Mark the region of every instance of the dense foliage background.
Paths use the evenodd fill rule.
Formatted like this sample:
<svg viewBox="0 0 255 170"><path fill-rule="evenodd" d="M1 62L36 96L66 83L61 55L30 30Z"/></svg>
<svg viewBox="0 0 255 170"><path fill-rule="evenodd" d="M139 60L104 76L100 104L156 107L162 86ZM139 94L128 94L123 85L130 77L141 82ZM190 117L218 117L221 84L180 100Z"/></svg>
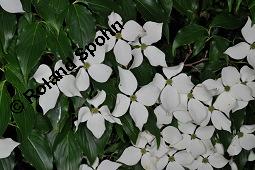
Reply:
<svg viewBox="0 0 255 170"><path fill-rule="evenodd" d="M80 125L78 131L74 132L75 127L73 123L77 118L77 111L86 99L77 98L68 98L63 95L59 98L56 107L43 116L41 108L35 102L31 105L22 95L27 89L37 87L35 81L31 78L40 64L46 64L53 67L57 60L73 56L77 44L83 46L93 41L97 28L108 28L108 15L113 11L121 15L124 21L135 20L142 26L147 20L164 23L162 40L155 45L166 53L167 64L171 66L185 61L184 72L192 75L193 81L198 83L209 78L218 78L223 67L230 65L240 68L243 62L230 60L228 56L222 53L229 47L243 40L240 31L249 15L255 23L255 1L251 0L79 0L75 1L69 0L22 0L23 9L27 12L20 14L12 14L0 9L0 41L1 45L0 52L0 136L5 138L9 137L21 143L7 159L0 159L0 169L8 170L15 169L36 169L40 170L55 169L63 170L68 169L72 170L77 169L81 163L86 163L86 159L83 159L82 154L86 155L89 161L93 162L97 156L101 159L108 158L114 160L118 158L126 147L130 145L130 140L135 142L139 132L129 114L124 115L121 119L123 126L107 123L107 129L102 138L96 139L84 124ZM83 93L83 96L91 98L95 93L95 89L104 89L107 93L106 103L111 111L114 107L119 81L116 75L117 65L112 52L106 54L105 63L111 66L115 72L107 82L102 84L92 81L92 87ZM231 115L232 129L239 129L242 124L255 124L255 101L249 103L248 107ZM146 60L142 66L132 70L141 86L150 83L159 68L151 67ZM242 150L241 154L235 156L234 160L240 169L254 169L254 162L247 162L248 151ZM159 138L160 132L156 125L154 114L150 114L149 120L145 126L146 129ZM17 99L22 100L26 108L20 113L11 113L9 106L11 101ZM219 131L218 135L226 148L231 143L232 135L225 131ZM141 169L142 166L138 165L130 169ZM223 169L230 169L229 164ZM121 169L128 169L126 166Z"/></svg>

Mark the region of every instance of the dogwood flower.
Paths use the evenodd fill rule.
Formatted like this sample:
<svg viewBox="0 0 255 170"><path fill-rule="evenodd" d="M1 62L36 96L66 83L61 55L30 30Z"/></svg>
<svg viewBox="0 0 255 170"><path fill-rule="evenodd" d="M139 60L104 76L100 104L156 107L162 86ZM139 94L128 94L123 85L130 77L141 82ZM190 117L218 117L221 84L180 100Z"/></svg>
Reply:
<svg viewBox="0 0 255 170"><path fill-rule="evenodd" d="M246 150L250 150L254 148L255 148L255 136L252 134L255 130L255 125L244 125L240 128L240 132L238 132L236 136L235 135L233 139L227 150L230 156L237 155L241 152L242 148Z"/></svg>
<svg viewBox="0 0 255 170"><path fill-rule="evenodd" d="M202 155L206 153L206 146L203 142L211 138L215 130L216 129L212 126L198 127L195 125L191 123L180 123L179 121L178 126L179 130L185 134L186 134L186 136L182 142L182 145L187 145L185 146L187 150L187 151L191 153L194 158L196 158L200 155Z"/></svg>
<svg viewBox="0 0 255 170"><path fill-rule="evenodd" d="M105 91L101 90L96 96L90 100L87 100L87 101L91 106L91 108L87 107L84 107L80 108L78 115L78 120L74 122L77 131L79 124L83 122L87 122L87 126L88 128L93 134L96 138L100 138L104 133L106 129L105 124L105 120L109 121L111 123L116 123L114 122L121 124L119 119L112 116L110 112L110 111L106 105L99 107L105 100L106 99L106 95Z"/></svg>
<svg viewBox="0 0 255 170"><path fill-rule="evenodd" d="M248 101L253 100L252 93L251 89L247 86L243 84L242 84L240 79L241 77L239 72L235 67L229 66L224 68L223 68L221 73L222 75L221 80L222 78L222 83L224 86L225 91L220 94L217 98L213 105L213 107L223 112L228 115L231 110L237 110L245 107L248 103Z"/></svg>
<svg viewBox="0 0 255 170"><path fill-rule="evenodd" d="M140 38L140 42L138 41L137 41L131 44L135 47L134 48L132 51L132 55L134 56L134 60L130 68L134 68L139 66L142 64L143 60L143 54L149 61L152 66L167 66L165 59L165 55L161 50L151 44L158 42L161 38L162 34L162 29L163 23L158 23L149 21L144 24L143 29L145 30L145 34Z"/></svg>
<svg viewBox="0 0 255 170"><path fill-rule="evenodd" d="M120 91L125 94L118 93L120 94L117 94L116 104L113 112L112 115L116 117L120 117L126 113L128 109L131 116L134 121L136 126L141 130L142 130L143 125L147 122L148 116L148 111L146 107L144 106L152 106L157 101L160 91L157 87L152 84L149 84L142 87L136 92L138 84L136 79L132 72L129 70L122 69L121 67L118 67L120 80L119 87Z"/></svg>
<svg viewBox="0 0 255 170"><path fill-rule="evenodd" d="M43 78L48 82L52 81L52 85L48 86L45 86L46 90L44 94L40 95L39 100L39 104L42 108L43 109L43 113L45 114L51 109L55 107L60 91L63 92L64 95L68 97L72 97L77 96L82 97L78 89L76 88L75 83L75 78L74 76L70 74L66 75L62 73L58 74L61 76L57 76L57 79L52 76L53 74L51 70L47 65L43 64L39 66L39 67L33 76L33 77L36 81L37 82L42 84L44 83ZM63 68L67 73L69 73L62 61L63 60L59 60L55 65L54 69L55 71L59 69L59 68Z"/></svg>
<svg viewBox="0 0 255 170"><path fill-rule="evenodd" d="M250 17L249 17L245 25L242 29L241 32L246 42L241 42L238 44L232 47L229 48L224 52L232 58L238 60L243 59L246 57L247 57L248 63L255 68L255 35L254 37L255 31L255 26L253 25L251 20Z"/></svg>
<svg viewBox="0 0 255 170"><path fill-rule="evenodd" d="M114 162L113 162L109 160L103 160L99 165L99 162L98 157L94 163L93 163L92 167L89 166L85 164L80 165L79 170L117 170L121 165L121 164Z"/></svg>
<svg viewBox="0 0 255 170"><path fill-rule="evenodd" d="M25 12L23 9L22 5L20 1L21 0L7 0L9 1L4 0L0 0L0 6L6 11L10 13L21 13Z"/></svg>
<svg viewBox="0 0 255 170"><path fill-rule="evenodd" d="M21 143L18 143L14 141L10 138L3 138L5 139L0 139L0 148L1 152L0 153L0 159L2 159L8 157L14 149L15 148Z"/></svg>
<svg viewBox="0 0 255 170"><path fill-rule="evenodd" d="M166 165L166 170L185 170L185 168L184 167L192 163L194 160L193 156L185 150L179 151L175 149L170 149L170 151L168 153L169 157L168 155L168 161L169 159L167 166Z"/></svg>
<svg viewBox="0 0 255 170"><path fill-rule="evenodd" d="M85 61L84 63L77 57L79 56L74 56L74 63L77 67L81 67L77 73L75 82L76 86L80 91L84 91L87 90L90 85L90 81L89 76L95 80L96 81L101 83L106 82L109 78L112 72L112 71L111 67L101 63L104 61L105 55L105 47L99 47L95 53L95 57L92 57L90 54L88 57Z"/></svg>
<svg viewBox="0 0 255 170"><path fill-rule="evenodd" d="M255 81L254 83L255 77L255 70L250 68L247 66L243 66L240 70L240 75L242 83L246 84L249 88L250 86L250 88L252 92L252 96L255 97Z"/></svg>
<svg viewBox="0 0 255 170"><path fill-rule="evenodd" d="M125 66L127 66L132 59L132 50L130 45L129 42L133 42L133 41L137 40L138 37L144 34L144 30L143 29L138 23L133 20L130 20L124 24L123 28L121 31L121 32L116 33L116 35L109 38L112 39L105 44L109 47L113 47L113 51L117 62L122 65ZM108 25L110 26L116 22L116 21L120 23L121 24L123 24L123 22L121 17L119 14L112 12L108 17Z"/></svg>

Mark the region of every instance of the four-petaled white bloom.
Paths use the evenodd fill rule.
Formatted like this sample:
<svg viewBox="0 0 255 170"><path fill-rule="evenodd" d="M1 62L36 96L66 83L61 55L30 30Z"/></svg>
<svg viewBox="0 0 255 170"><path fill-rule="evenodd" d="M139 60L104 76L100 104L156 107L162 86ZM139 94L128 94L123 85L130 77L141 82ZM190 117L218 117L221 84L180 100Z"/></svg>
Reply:
<svg viewBox="0 0 255 170"><path fill-rule="evenodd" d="M245 25L242 29L241 31L244 38L246 42L241 42L238 44L232 47L228 48L225 52L227 54L232 58L238 60L243 59L246 57L247 57L248 63L255 68L255 25L252 25L252 21L251 21L250 17L249 17L246 24Z"/></svg>
<svg viewBox="0 0 255 170"><path fill-rule="evenodd" d="M93 99L86 101L91 105L90 109L89 107L84 107L80 108L78 115L78 119L79 120L75 121L76 129L77 130L80 123L85 122L87 122L87 126L88 128L93 134L96 138L100 138L102 136L106 129L105 124L105 120L106 120L112 123L116 123L114 122L121 124L119 119L112 116L109 109L108 110L108 106L105 105L100 107L100 105L104 102L106 98L106 94L103 90L99 92L98 93Z"/></svg>
<svg viewBox="0 0 255 170"><path fill-rule="evenodd" d="M241 152L242 148L246 150L250 150L254 148L255 148L255 135L253 134L252 134L255 130L255 125L244 125L240 128L240 132L237 133L232 140L232 141L227 150L227 152L231 155L237 155Z"/></svg>

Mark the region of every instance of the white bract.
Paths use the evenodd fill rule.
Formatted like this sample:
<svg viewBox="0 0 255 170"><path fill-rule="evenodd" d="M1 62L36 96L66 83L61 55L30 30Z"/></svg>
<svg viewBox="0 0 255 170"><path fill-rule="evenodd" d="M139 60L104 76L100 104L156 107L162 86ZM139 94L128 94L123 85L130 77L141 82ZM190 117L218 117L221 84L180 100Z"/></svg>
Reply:
<svg viewBox="0 0 255 170"><path fill-rule="evenodd" d="M109 160L103 160L99 165L99 162L98 157L94 163L93 163L92 167L91 167L86 164L84 164L80 165L79 170L117 170L121 165L121 164L114 162L113 162Z"/></svg>
<svg viewBox="0 0 255 170"><path fill-rule="evenodd" d="M247 86L241 82L241 76L239 72L235 67L229 66L224 68L223 68L221 73L222 77L221 78L225 91L220 94L217 98L213 105L213 107L223 112L227 115L228 115L231 110L235 111L243 108L247 105L250 100L253 100L252 93L251 89Z"/></svg>
<svg viewBox="0 0 255 170"><path fill-rule="evenodd" d="M232 140L232 141L227 150L227 151L231 156L236 155L237 155L241 152L242 148L246 150L250 150L254 148L255 148L255 135L253 134L252 134L255 130L255 125L244 125L240 128L240 132L237 133Z"/></svg>
<svg viewBox="0 0 255 170"><path fill-rule="evenodd" d="M131 71L129 70L122 69L121 67L118 67L120 80L119 88L122 93L117 94L116 104L113 113L112 113L114 117L119 117L125 114L128 110L129 108L129 112L137 127L141 130L142 130L143 126L147 121L148 117L148 111L146 107L144 106L152 106L157 101L160 91L157 87L152 84L149 84L142 87L137 91L138 83L135 77Z"/></svg>
<svg viewBox="0 0 255 170"><path fill-rule="evenodd" d="M5 139L0 139L0 159L2 159L8 157L14 149L16 147L20 144L14 141L10 138L3 138Z"/></svg>
<svg viewBox="0 0 255 170"><path fill-rule="evenodd" d="M122 65L125 66L127 66L132 59L132 51L131 47L129 43L137 40L138 37L144 34L144 31L142 27L136 22L132 20L130 20L123 25L123 29L114 36L111 36L110 39L106 44L109 49L108 49L109 51L112 47L117 62ZM123 24L122 18L119 15L119 14L112 12L108 17L108 25L110 26L116 22Z"/></svg>
<svg viewBox="0 0 255 170"><path fill-rule="evenodd" d="M201 155L205 154L207 150L206 149L205 141L211 138L215 130L216 129L212 126L198 127L195 125L191 123L185 123L187 124L181 123L179 121L178 126L179 130L185 134L185 136L182 141L179 141L183 144L181 145L184 145L188 152L190 152L194 158L196 158L200 155Z"/></svg>
<svg viewBox="0 0 255 170"><path fill-rule="evenodd" d="M143 61L143 54L149 61L152 66L167 66L165 59L165 55L161 50L151 44L158 42L161 38L162 34L162 29L163 23L158 23L149 21L144 24L143 28L145 32L145 33L140 39L140 41L137 41L133 43L132 44L134 48L132 51L132 55L134 56L134 61L131 66L132 69L141 65Z"/></svg>
<svg viewBox="0 0 255 170"><path fill-rule="evenodd" d="M112 116L109 109L108 110L108 106L105 105L101 107L99 106L105 101L106 95L105 91L101 90L103 91L99 92L98 93L93 99L86 101L91 105L90 109L89 107L84 107L80 108L78 115L78 119L79 120L75 121L76 131L78 128L79 124L83 122L87 122L87 126L88 128L93 134L96 138L100 138L104 133L106 129L105 124L105 120L109 121L110 123L114 123L116 122L120 124L121 124L119 119Z"/></svg>
<svg viewBox="0 0 255 170"><path fill-rule="evenodd" d="M225 52L227 54L232 58L238 60L243 59L246 57L247 57L248 63L255 68L255 25L252 25L252 21L251 21L250 17L249 17L245 25L242 29L241 31L244 38L246 42L241 42L238 44L232 47L228 48Z"/></svg>
<svg viewBox="0 0 255 170"><path fill-rule="evenodd" d="M38 83L45 83L42 79L44 78L47 82L51 82L50 87L45 85L46 90L44 94L40 95L39 100L39 104L42 108L43 109L43 113L45 114L51 109L55 107L60 91L66 96L68 97L72 97L77 96L82 97L79 91L76 87L75 82L75 77L70 74L64 75L61 69L61 73L59 70L59 75L56 75L56 73L53 73L57 76L55 77L51 75L53 75L52 71L47 65L43 64L39 66L33 77ZM59 60L55 65L54 69L55 71L56 72L60 67L64 69L67 73L69 73L65 66L62 62L62 60Z"/></svg>
<svg viewBox="0 0 255 170"><path fill-rule="evenodd" d="M23 9L22 5L20 1L21 0L0 0L0 6L6 11L10 13L21 13L26 12Z"/></svg>
<svg viewBox="0 0 255 170"><path fill-rule="evenodd" d="M112 72L112 71L111 67L101 63L104 61L105 55L105 46L101 46L103 47L98 47L95 53L95 55L93 58L90 54L88 57L84 62L84 63L76 56L74 56L74 64L78 67L82 67L78 70L80 71L77 73L75 82L76 86L80 91L84 91L87 90L90 85L90 80L89 76L92 78L96 81L101 83L106 82L109 78Z"/></svg>

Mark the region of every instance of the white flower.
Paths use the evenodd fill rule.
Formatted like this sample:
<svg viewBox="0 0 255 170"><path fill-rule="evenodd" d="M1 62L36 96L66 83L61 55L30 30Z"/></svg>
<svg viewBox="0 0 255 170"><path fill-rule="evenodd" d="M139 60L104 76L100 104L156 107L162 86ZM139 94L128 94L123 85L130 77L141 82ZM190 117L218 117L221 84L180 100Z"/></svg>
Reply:
<svg viewBox="0 0 255 170"><path fill-rule="evenodd" d="M228 48L225 52L227 54L232 58L235 59L243 59L246 57L247 57L248 63L255 68L255 30L255 26L251 24L253 23L252 22L250 18L248 18L247 22L241 31L244 38L246 42L241 42L238 44L232 47Z"/></svg>
<svg viewBox="0 0 255 170"><path fill-rule="evenodd" d="M196 125L195 125L191 123L180 123L179 121L178 126L179 130L185 134L186 135L180 143L182 143L182 145L184 145L188 152L190 152L194 158L196 158L200 155L202 155L206 153L206 146L203 142L211 138L215 130L216 129L212 126L208 126L202 127L201 126L197 128Z"/></svg>
<svg viewBox="0 0 255 170"><path fill-rule="evenodd" d="M255 146L255 135L251 134L255 131L255 125L244 125L240 128L240 132L238 132L236 136L232 139L232 141L227 150L227 151L231 156L236 155L237 155L241 152L242 148L246 150L250 150L254 148Z"/></svg>
<svg viewBox="0 0 255 170"><path fill-rule="evenodd" d="M22 5L20 1L21 0L0 0L0 6L6 11L10 13L21 13L25 12L22 7Z"/></svg>
<svg viewBox="0 0 255 170"><path fill-rule="evenodd" d="M248 103L248 101L253 100L252 93L251 89L247 86L245 84L241 83L241 79L240 81L241 76L237 69L235 67L229 66L222 69L222 84L224 85L225 91L220 94L217 98L213 105L214 107L215 108L223 112L228 115L231 110L238 110L245 107Z"/></svg>
<svg viewBox="0 0 255 170"><path fill-rule="evenodd" d="M81 67L78 73L77 73L75 82L76 86L80 91L84 91L87 90L90 85L90 81L89 76L95 80L96 81L102 83L106 82L109 78L112 72L112 71L111 67L101 63L104 61L105 55L105 47L98 47L97 51L95 53L95 57L92 57L90 54L88 57L84 62L84 63L76 56L74 56L74 64L78 67L82 66Z"/></svg>
<svg viewBox="0 0 255 170"><path fill-rule="evenodd" d="M5 139L0 139L0 159L8 157L14 149L16 147L20 144L14 141L10 138L3 138Z"/></svg>
<svg viewBox="0 0 255 170"><path fill-rule="evenodd" d="M255 77L255 70L250 68L249 67L245 65L245 66L242 67L240 71L240 74L242 83L246 84L249 88L250 86L250 88L252 92L252 96L255 97L255 81L254 83Z"/></svg>
<svg viewBox="0 0 255 170"><path fill-rule="evenodd" d="M142 87L136 92L138 84L136 79L132 72L129 70L122 69L121 67L118 67L120 80L119 88L121 92L125 94L126 95L120 94L122 93L117 94L116 104L113 112L113 116L118 117L124 115L127 111L129 108L129 112L137 127L141 130L142 130L143 125L147 122L148 116L148 111L146 107L144 106L152 106L157 101L160 91L157 87L151 84L146 85Z"/></svg>
<svg viewBox="0 0 255 170"><path fill-rule="evenodd" d="M168 126L164 128L161 133L164 141L166 142L172 147L183 139L183 138L179 130L176 128L172 126Z"/></svg>
<svg viewBox="0 0 255 170"><path fill-rule="evenodd" d="M144 34L144 31L142 27L136 22L132 20L131 20L124 24L124 25L122 30L114 36L111 36L110 41L106 42L107 48L108 46L110 50L111 47L114 47L113 51L117 62L122 65L127 66L132 59L132 56L131 51L132 51L131 47L129 43L130 42L137 40L138 37ZM108 25L110 26L116 22L117 20L120 24L124 23L122 21L122 19L119 15L119 14L112 12L108 17ZM116 41L116 45L115 43Z"/></svg>
<svg viewBox="0 0 255 170"><path fill-rule="evenodd" d="M228 162L228 160L222 155L218 153L212 153L210 154L204 155L199 157L198 159L194 161L193 166L191 169L204 170L213 170L215 168L223 168Z"/></svg>
<svg viewBox="0 0 255 170"><path fill-rule="evenodd" d="M114 162L113 162L109 160L103 160L99 165L99 162L98 158L97 158L93 165L92 166L92 167L89 166L85 164L80 165L79 170L117 170L121 165L121 164Z"/></svg>
<svg viewBox="0 0 255 170"><path fill-rule="evenodd" d="M189 153L185 150L179 151L175 149L171 149L168 154L169 155L168 159L169 161L167 165L166 170L185 170L184 167L185 166L189 165L190 164L194 161L194 159L190 153Z"/></svg>
<svg viewBox="0 0 255 170"><path fill-rule="evenodd" d="M76 130L77 130L80 123L83 122L87 122L87 126L88 128L93 134L96 138L100 138L102 136L106 129L105 124L105 120L106 120L112 123L116 123L115 122L120 124L120 120L119 119L112 116L110 112L110 111L106 105L99 107L105 100L106 96L106 95L105 91L101 90L93 99L87 101L90 105L91 103L91 108L87 107L84 107L80 108L78 115L78 119L79 120L75 121Z"/></svg>
<svg viewBox="0 0 255 170"><path fill-rule="evenodd" d="M81 95L78 89L76 88L75 83L75 78L73 75L67 74L70 73L62 62L62 60L59 60L55 65L55 67L54 67L56 77L55 79L51 70L47 65L43 64L39 66L39 67L33 76L37 83L45 83L42 79L44 78L46 81L50 83L49 86L43 85L46 89L44 94L40 95L39 100L39 105L42 107L44 115L47 111L55 107L60 91L64 93L65 96L70 97L78 96L81 97ZM58 69L62 68L65 72L66 70L67 75L63 74L62 69L60 70ZM56 75L56 74L57 69L59 73L59 75Z"/></svg>
<svg viewBox="0 0 255 170"><path fill-rule="evenodd" d="M143 60L143 54L146 56L152 66L167 66L165 59L165 55L161 50L151 44L158 42L161 38L162 34L162 29L163 23L157 23L149 21L144 24L143 29L145 30L145 34L140 38L140 42L138 41L131 44L133 45L135 49L132 50L132 54L134 57L134 61L131 66L132 69L141 65Z"/></svg>

